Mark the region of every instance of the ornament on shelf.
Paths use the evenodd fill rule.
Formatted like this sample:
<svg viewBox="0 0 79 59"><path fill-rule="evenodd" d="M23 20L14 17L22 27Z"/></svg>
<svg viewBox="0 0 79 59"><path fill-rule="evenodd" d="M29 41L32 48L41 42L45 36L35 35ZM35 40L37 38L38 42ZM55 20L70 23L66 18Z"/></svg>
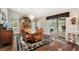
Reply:
<svg viewBox="0 0 79 59"><path fill-rule="evenodd" d="M76 24L76 17L73 17L71 20L71 24L74 25Z"/></svg>

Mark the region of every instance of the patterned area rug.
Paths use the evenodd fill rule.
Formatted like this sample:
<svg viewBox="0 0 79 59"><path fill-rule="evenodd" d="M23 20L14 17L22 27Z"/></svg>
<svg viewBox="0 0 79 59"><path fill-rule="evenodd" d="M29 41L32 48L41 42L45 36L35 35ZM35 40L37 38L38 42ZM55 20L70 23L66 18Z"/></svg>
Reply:
<svg viewBox="0 0 79 59"><path fill-rule="evenodd" d="M35 49L40 47L53 41L52 39L44 38L42 38L42 40L38 42L34 43L30 44L32 43L25 43L22 39L20 42L19 51L31 51L35 50Z"/></svg>

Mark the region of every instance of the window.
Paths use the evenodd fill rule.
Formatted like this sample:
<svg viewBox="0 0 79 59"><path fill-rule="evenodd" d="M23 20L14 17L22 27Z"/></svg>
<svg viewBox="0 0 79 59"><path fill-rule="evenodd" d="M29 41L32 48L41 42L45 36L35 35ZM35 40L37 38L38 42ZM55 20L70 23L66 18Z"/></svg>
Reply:
<svg viewBox="0 0 79 59"><path fill-rule="evenodd" d="M20 24L18 23L20 23L18 18L12 18L12 26L14 33L15 34L19 32L20 32Z"/></svg>

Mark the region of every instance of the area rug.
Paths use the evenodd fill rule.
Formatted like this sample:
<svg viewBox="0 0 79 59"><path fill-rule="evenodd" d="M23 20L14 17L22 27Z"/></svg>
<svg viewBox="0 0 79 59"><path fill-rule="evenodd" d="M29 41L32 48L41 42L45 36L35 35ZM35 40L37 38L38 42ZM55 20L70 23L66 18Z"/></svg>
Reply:
<svg viewBox="0 0 79 59"><path fill-rule="evenodd" d="M47 39L49 38L45 39L47 38L42 38L42 40L38 42L34 43L30 44L32 43L26 43L22 41L20 41L20 45L19 50L22 51L32 51L40 47L49 43L53 41L52 39Z"/></svg>

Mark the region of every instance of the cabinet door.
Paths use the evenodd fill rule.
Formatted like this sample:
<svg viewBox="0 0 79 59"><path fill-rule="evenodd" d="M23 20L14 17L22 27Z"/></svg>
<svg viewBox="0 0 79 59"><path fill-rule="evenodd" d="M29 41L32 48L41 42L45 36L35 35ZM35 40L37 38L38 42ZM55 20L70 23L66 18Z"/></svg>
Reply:
<svg viewBox="0 0 79 59"><path fill-rule="evenodd" d="M7 44L11 44L12 43L13 31L11 30L0 30L0 44L2 45ZM5 37L4 38L4 36L5 36Z"/></svg>

